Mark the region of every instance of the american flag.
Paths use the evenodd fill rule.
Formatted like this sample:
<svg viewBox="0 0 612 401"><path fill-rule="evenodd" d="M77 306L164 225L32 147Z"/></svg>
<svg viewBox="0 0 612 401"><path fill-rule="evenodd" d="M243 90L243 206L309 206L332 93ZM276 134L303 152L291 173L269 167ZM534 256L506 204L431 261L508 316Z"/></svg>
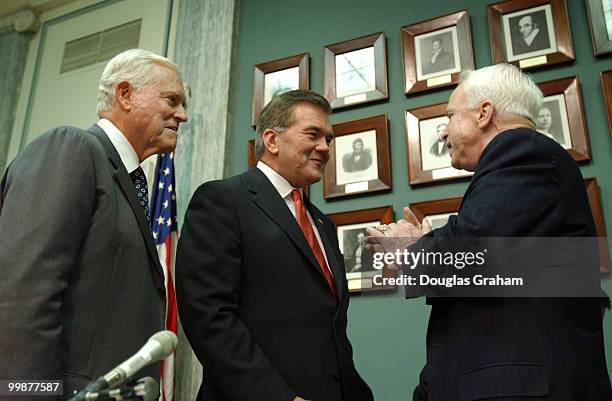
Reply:
<svg viewBox="0 0 612 401"><path fill-rule="evenodd" d="M161 264L164 270L167 297L166 314L166 329L177 334L177 310L174 285L173 281L177 239L176 206L174 163L172 152L158 156L154 177L154 184L152 188L151 204L152 218L152 231ZM175 371L175 353L163 361L160 383L161 396L159 401L173 401L174 397Z"/></svg>

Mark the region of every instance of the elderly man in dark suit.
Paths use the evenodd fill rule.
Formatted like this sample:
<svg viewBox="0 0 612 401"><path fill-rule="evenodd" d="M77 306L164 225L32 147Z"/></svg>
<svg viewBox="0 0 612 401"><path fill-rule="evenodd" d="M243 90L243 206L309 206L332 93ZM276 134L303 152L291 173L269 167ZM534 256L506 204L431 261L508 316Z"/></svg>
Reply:
<svg viewBox="0 0 612 401"><path fill-rule="evenodd" d="M452 167L475 171L457 215L449 218L448 224L432 231L425 219L421 224L408 208L404 208L404 219L385 227L368 230L373 237L405 237L411 242L422 236L409 250L422 250L434 239L490 237L596 237L594 223L580 170L570 155L553 140L537 133L534 122L542 103L542 93L528 76L512 65L501 64L467 72L449 100L446 112L450 119L443 138L449 143ZM471 298L431 298L427 300L432 306L427 336L427 364L421 375L421 383L415 392L415 399L434 401L461 400L494 400L609 401L611 393L604 352L602 326L598 298L534 298L528 299L506 298L479 299ZM585 274L598 274L598 266L585 264ZM549 276L550 284L559 278L560 271Z"/></svg>
<svg viewBox="0 0 612 401"><path fill-rule="evenodd" d="M178 307L186 335L205 371L198 399L210 401L284 401L301 400L350 401L373 401L372 393L354 367L351 348L346 332L349 297L342 256L339 249L335 227L305 196L303 189L321 179L323 169L329 158L329 144L334 138L329 117L332 108L322 96L308 90L295 90L281 94L266 105L258 119L255 144L258 164L243 174L225 180L208 182L197 188L188 209L178 248L176 266Z"/></svg>
<svg viewBox="0 0 612 401"><path fill-rule="evenodd" d="M3 324L0 339L0 379L52 379L64 381L63 392L67 396L82 388L93 378L104 374L138 350L152 334L164 328L165 306L164 276L155 248L148 220L147 190L146 179L139 163L154 153L170 152L175 148L179 124L187 120L183 84L177 66L169 60L144 50L132 49L117 55L107 65L100 79L98 101L99 121L87 130L66 126L52 129L28 145L8 167L0 185L0 232L4 233L0 246L0 320ZM159 375L159 365L153 365L142 373L155 377Z"/></svg>

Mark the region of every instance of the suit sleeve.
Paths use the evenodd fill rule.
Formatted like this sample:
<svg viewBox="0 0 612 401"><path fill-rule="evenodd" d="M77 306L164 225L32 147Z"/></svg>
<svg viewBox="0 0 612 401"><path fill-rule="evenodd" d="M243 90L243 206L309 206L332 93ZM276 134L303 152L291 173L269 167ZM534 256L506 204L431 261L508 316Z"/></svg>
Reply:
<svg viewBox="0 0 612 401"><path fill-rule="evenodd" d="M226 398L235 401L292 401L296 395L274 367L255 341L250 332L236 314L240 299L242 268L240 225L231 200L227 195L227 189L215 181L203 185L196 191L188 208L177 251L176 273L177 277L177 296L179 312L185 332L198 358L205 368L205 373Z"/></svg>
<svg viewBox="0 0 612 401"><path fill-rule="evenodd" d="M0 338L0 379L14 378L31 379L58 379L62 368L62 305L69 284L76 274L74 270L81 246L86 236L95 204L95 182L90 145L75 129L65 127L56 129L30 144L9 166L0 185L0 230L2 237L0 244L0 320L2 327Z"/></svg>
<svg viewBox="0 0 612 401"><path fill-rule="evenodd" d="M483 168L475 174L465 195L458 215L450 217L446 225L427 234L408 249L414 252L420 251L433 252L479 250L466 248L468 242L447 240L465 238L545 236L533 233L539 227L555 230L547 220L554 206L560 199L554 159L542 146L536 146L528 140L522 143L514 143L494 147L481 162ZM449 297L454 290L429 287L406 286L407 297L414 297L426 294L430 296L444 294ZM468 269L458 271L451 267L441 269L425 265L420 271L436 277L450 277L457 274L466 274L469 278L472 271ZM404 270L407 275L412 273Z"/></svg>

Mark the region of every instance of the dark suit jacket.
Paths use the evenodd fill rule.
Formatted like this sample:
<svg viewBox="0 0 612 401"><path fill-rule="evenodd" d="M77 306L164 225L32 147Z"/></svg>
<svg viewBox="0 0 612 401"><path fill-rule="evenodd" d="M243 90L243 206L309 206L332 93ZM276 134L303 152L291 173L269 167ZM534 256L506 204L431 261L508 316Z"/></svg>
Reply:
<svg viewBox="0 0 612 401"><path fill-rule="evenodd" d="M422 74L428 74L446 70L454 68L455 66L453 55L451 53L444 50L441 50L436 59L434 63L431 62L431 54L426 59L426 61L423 65Z"/></svg>
<svg viewBox="0 0 612 401"><path fill-rule="evenodd" d="M165 300L163 275L143 210L138 201L134 186L114 147L100 127L94 125L87 131L72 127L59 127L49 131L26 147L9 166L0 185L0 231L3 239L0 243L0 320L2 327L0 338L0 378L64 379L64 395L70 395L74 390L83 388L92 378L104 374L137 351L151 335L164 327ZM142 375L159 376L159 364L143 371Z"/></svg>
<svg viewBox="0 0 612 401"><path fill-rule="evenodd" d="M365 170L372 165L372 156L369 149L364 149L361 153L359 160L355 161L353 153L348 154L344 155L342 163L343 167L346 172L354 172L361 171Z"/></svg>
<svg viewBox="0 0 612 401"><path fill-rule="evenodd" d="M441 151L439 151L438 142L440 141L436 141L431 145L430 150L430 154L434 155L435 156L444 156L449 154L449 150L446 143L443 144L445 145L441 147Z"/></svg>
<svg viewBox="0 0 612 401"><path fill-rule="evenodd" d="M540 29L538 33L534 38L534 39L529 46L520 35L517 35L516 39L513 40L513 51L515 55L542 50L550 47L550 42L546 33L546 30Z"/></svg>
<svg viewBox="0 0 612 401"><path fill-rule="evenodd" d="M210 401L291 401L297 395L309 400L342 401L372 401L372 392L354 369L351 345L346 334L349 297L342 258L333 224L305 198L305 204L317 225L337 287L339 306L335 301L320 268L295 219L275 188L259 169L253 168L244 174L224 180L207 182L197 189L188 208L177 251L176 274L179 314L188 339L204 368L200 399Z"/></svg>
<svg viewBox="0 0 612 401"><path fill-rule="evenodd" d="M421 386L415 394L427 389L429 401L468 400L500 400L609 401L611 392L603 344L602 322L598 299L456 299L428 298L432 307L427 336L427 364L423 372ZM571 156L553 140L528 129L515 129L498 134L485 148L462 202L458 215L450 217L447 225L430 233L434 237L595 237L595 229L582 176Z"/></svg>

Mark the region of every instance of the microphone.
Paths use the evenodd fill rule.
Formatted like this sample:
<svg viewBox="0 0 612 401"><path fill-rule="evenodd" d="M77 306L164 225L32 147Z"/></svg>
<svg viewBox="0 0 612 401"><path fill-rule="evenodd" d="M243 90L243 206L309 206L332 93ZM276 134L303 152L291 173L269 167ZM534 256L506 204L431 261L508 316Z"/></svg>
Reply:
<svg viewBox="0 0 612 401"><path fill-rule="evenodd" d="M96 393L106 389L112 389L122 384L135 373L139 370L148 365L169 356L176 348L178 340L175 334L170 331L160 331L153 335L147 342L138 352L105 375L97 378L95 381L91 382L80 392L70 399L70 401L82 401L86 400L85 396L89 393Z"/></svg>
<svg viewBox="0 0 612 401"><path fill-rule="evenodd" d="M136 399L144 401L154 401L158 399L159 395L159 385L152 377L145 377L138 380L136 384L132 386L124 386L114 389L97 392L87 393L85 396L85 401L99 401L122 400L127 400Z"/></svg>

